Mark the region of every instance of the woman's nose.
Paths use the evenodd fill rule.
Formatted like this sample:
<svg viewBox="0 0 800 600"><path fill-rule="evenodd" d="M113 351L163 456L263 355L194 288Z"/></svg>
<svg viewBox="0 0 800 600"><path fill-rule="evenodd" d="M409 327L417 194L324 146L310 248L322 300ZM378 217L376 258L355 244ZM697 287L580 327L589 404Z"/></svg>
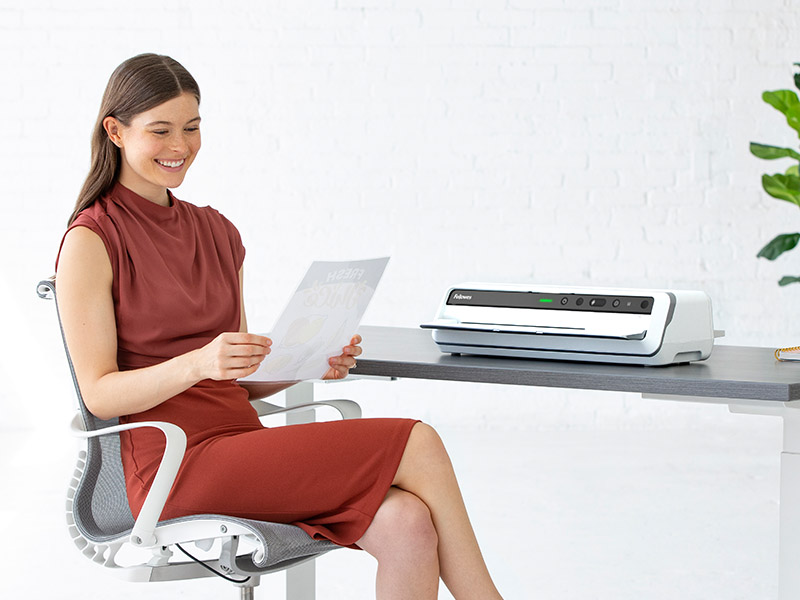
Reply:
<svg viewBox="0 0 800 600"><path fill-rule="evenodd" d="M188 149L189 145L188 142L183 134L178 134L175 136L173 136L171 147L174 151L181 153L185 153Z"/></svg>

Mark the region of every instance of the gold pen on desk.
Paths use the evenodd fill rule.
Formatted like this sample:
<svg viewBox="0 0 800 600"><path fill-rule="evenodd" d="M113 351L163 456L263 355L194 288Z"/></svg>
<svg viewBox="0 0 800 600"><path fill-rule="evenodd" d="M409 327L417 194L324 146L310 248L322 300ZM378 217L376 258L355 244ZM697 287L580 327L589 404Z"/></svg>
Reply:
<svg viewBox="0 0 800 600"><path fill-rule="evenodd" d="M775 350L775 358L780 361L800 361L800 346L794 346L796 347L779 348Z"/></svg>

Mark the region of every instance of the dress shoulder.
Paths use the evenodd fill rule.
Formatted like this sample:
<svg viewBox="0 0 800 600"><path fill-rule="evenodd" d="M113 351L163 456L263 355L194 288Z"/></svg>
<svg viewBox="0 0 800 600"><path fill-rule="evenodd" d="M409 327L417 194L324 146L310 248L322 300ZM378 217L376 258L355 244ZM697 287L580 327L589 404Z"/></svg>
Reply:
<svg viewBox="0 0 800 600"><path fill-rule="evenodd" d="M191 206L193 210L202 215L208 221L215 236L215 237L224 236L227 240L234 258L237 270L240 269L243 264L246 252L240 232L233 222L218 210L210 206L199 207L185 202L183 203Z"/></svg>
<svg viewBox="0 0 800 600"><path fill-rule="evenodd" d="M105 247L109 257L112 261L117 256L116 248L111 239L112 235L112 230L108 214L99 206L100 202L95 202L94 204L80 212L64 233L60 242L55 262L55 268L58 269L58 265L61 253L67 234L74 229L81 227L86 228L98 235L102 241Z"/></svg>

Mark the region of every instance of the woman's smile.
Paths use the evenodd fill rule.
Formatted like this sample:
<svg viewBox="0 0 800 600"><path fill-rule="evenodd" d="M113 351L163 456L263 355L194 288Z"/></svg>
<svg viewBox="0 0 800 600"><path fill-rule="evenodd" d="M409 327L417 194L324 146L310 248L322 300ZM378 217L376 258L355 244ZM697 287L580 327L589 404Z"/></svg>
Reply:
<svg viewBox="0 0 800 600"><path fill-rule="evenodd" d="M170 172L177 172L181 170L187 159L183 158L176 160L169 160L155 159L155 162L161 166L161 167Z"/></svg>

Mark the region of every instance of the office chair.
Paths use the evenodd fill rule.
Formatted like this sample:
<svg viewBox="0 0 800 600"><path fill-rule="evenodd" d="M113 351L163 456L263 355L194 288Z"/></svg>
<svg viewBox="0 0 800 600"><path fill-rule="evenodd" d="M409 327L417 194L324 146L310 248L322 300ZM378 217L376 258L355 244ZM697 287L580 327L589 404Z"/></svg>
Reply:
<svg viewBox="0 0 800 600"><path fill-rule="evenodd" d="M241 599L252 599L261 575L284 570L339 547L331 542L315 540L300 528L292 525L251 520L216 514L205 514L160 521L159 517L181 463L186 446L186 435L178 426L165 422L145 422L120 425L117 419L101 420L89 412L83 401L59 316L62 339L78 402L78 409L71 423L72 432L87 442L85 451L81 451L67 494L66 511L69 532L75 544L87 558L129 581L173 581L218 575L239 586ZM119 432L140 427L156 427L166 436L166 448L156 476L138 517L134 519L128 503L120 452ZM362 414L359 405L349 400L316 401L286 408L257 400L252 402L260 417L327 405L336 409L343 418L359 418ZM55 277L38 283L37 292L42 299L54 299L58 315ZM213 559L199 561L183 547L190 543L207 553L212 552ZM124 555L140 555L137 560Z"/></svg>

